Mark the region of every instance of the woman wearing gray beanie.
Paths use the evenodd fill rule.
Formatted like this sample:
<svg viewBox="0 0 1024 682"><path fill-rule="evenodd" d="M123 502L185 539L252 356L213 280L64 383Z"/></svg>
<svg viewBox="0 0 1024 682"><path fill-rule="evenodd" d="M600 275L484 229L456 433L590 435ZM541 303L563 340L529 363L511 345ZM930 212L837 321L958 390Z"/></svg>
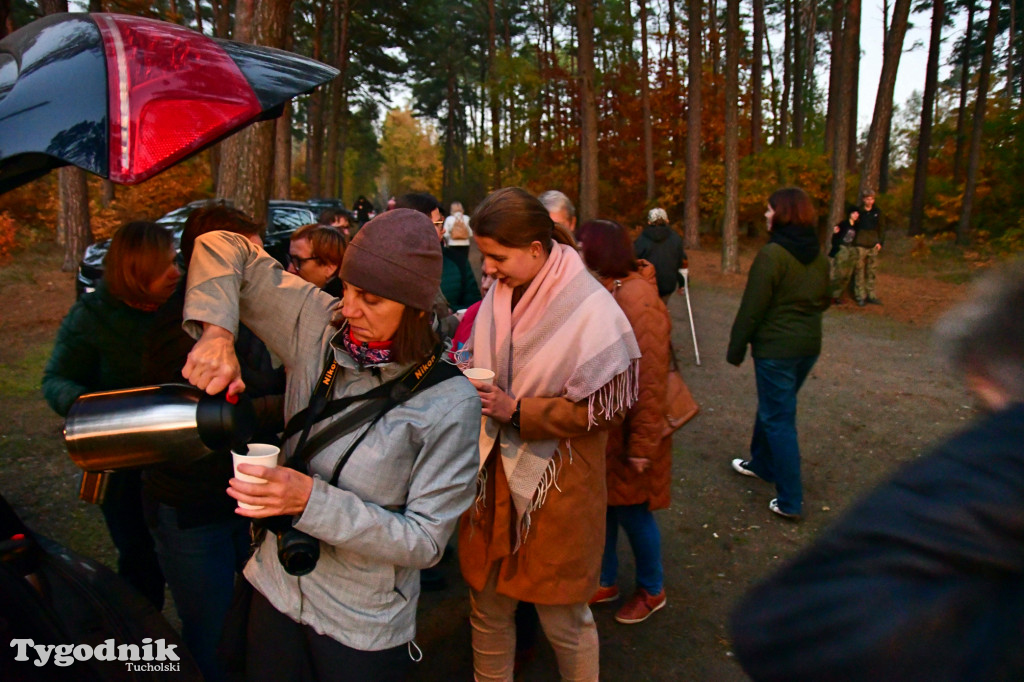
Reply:
<svg viewBox="0 0 1024 682"><path fill-rule="evenodd" d="M284 412L290 421L283 449L289 465L271 468L242 464L240 471L267 481L261 485L232 478L228 495L258 509L238 509L238 514L255 519L285 518L287 533L302 531L320 552L314 568L300 577L284 569L275 533L266 533L244 571L255 591L248 615L245 672L248 680L316 679L344 673L349 680L402 680L420 655L414 641L420 570L438 562L460 514L473 500L481 406L477 393L466 379L439 361L439 346L429 315L441 278L441 252L435 229L426 215L398 208L369 221L347 248L340 273L345 285L339 329L331 326L334 298L281 268L270 255L234 234L212 233L198 239L189 273L184 326L199 339L182 374L207 393L243 390L230 340L240 321L254 331L288 369ZM329 402L307 435L292 427L293 417L308 406L319 387L330 401L357 396L350 404ZM389 382L401 383L413 393L400 402L392 388L380 409L362 395ZM368 410L364 419L354 421L351 414ZM306 472L295 464L307 457Z"/></svg>

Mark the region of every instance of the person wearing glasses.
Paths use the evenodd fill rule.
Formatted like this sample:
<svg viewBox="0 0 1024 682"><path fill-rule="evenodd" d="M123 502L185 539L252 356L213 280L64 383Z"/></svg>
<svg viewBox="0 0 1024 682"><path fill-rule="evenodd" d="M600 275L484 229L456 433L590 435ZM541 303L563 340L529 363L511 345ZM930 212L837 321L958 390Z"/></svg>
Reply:
<svg viewBox="0 0 1024 682"><path fill-rule="evenodd" d="M336 229L315 224L309 224L299 228L290 236L288 271L317 286L334 297L341 297L343 286L339 273L346 245L344 236Z"/></svg>

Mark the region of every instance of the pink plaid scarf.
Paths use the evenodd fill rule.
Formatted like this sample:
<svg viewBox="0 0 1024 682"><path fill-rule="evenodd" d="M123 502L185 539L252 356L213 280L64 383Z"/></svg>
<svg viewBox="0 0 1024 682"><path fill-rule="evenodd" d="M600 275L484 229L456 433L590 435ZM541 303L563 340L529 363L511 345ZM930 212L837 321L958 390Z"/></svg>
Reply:
<svg viewBox="0 0 1024 682"><path fill-rule="evenodd" d="M588 400L590 427L597 423L597 415L607 418L627 409L636 399L640 352L630 324L607 290L587 271L575 249L555 243L546 262L512 311L513 289L501 282L495 283L482 303L471 337L472 366L494 370L496 385L513 397L563 397L573 402ZM517 513L517 549L529 532L531 512L542 507L551 486L557 487L558 439L523 441L517 429L484 417L480 439L481 467L498 440L503 467Z"/></svg>

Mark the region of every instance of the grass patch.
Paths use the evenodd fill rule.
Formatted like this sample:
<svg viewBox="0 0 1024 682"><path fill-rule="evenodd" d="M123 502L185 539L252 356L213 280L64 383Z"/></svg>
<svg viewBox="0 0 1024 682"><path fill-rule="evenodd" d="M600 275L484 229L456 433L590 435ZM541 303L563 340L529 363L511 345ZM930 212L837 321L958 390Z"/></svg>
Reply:
<svg viewBox="0 0 1024 682"><path fill-rule="evenodd" d="M40 384L43 371L52 351L53 343L49 342L32 347L21 357L8 365L0 366L0 392L9 397L39 397Z"/></svg>

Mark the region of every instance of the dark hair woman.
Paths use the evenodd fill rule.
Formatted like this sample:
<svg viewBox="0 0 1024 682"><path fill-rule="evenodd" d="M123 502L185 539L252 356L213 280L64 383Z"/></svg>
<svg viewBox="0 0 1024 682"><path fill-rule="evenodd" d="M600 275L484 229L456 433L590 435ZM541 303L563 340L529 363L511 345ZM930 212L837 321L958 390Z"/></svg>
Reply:
<svg viewBox="0 0 1024 682"><path fill-rule="evenodd" d="M642 354L639 367L638 398L628 411L623 422L610 430L606 454L608 496L605 541L599 588L590 603L610 602L619 598L617 547L619 525L625 530L635 557L636 589L631 598L615 614L616 621L627 624L642 622L666 604L661 556L660 533L652 511L669 507L671 479L671 434L665 437L667 376L670 369L670 342L671 328L668 310L658 294L655 269L650 263L634 259L629 235L620 224L606 220L593 220L583 224L576 230L586 264L616 300L632 327Z"/></svg>
<svg viewBox="0 0 1024 682"><path fill-rule="evenodd" d="M628 322L606 291L589 275L565 230L556 230L546 208L534 197L520 188L506 188L488 195L473 215L474 239L484 259L483 271L497 280L482 302L469 342L473 367L494 371L493 383L475 381L486 417L480 435L480 471L477 502L463 517L459 540L460 565L471 590L471 618L475 675L478 680L511 679L515 649L515 609L520 600L536 604L538 616L555 651L562 679L598 679L598 636L588 602L598 585L605 510L604 456L608 424L635 401L639 350Z"/></svg>
<svg viewBox="0 0 1024 682"><path fill-rule="evenodd" d="M248 618L247 680L333 678L342 670L347 680L404 680L411 665L420 569L437 563L460 514L471 504L478 459L480 400L467 379L458 375L417 391L377 417L329 436L317 436L369 402L362 399L314 424L308 442L324 446L308 459L308 474L291 468L240 465L240 471L266 480L265 485L231 479L229 496L260 508L236 510L248 518L291 517L290 527L309 535L321 549L313 572L300 578L286 572L279 559L277 539L268 532L243 572L256 591ZM210 393L243 389L232 347L233 332L240 320L252 329L284 363L287 370L285 414L290 419L309 404L315 386L333 376L327 399L357 397L385 383L410 375L432 357L438 345L428 312L437 294L441 275L441 247L430 219L415 211L399 208L372 219L355 236L345 252L340 275L345 283L340 329L331 325L336 299L280 267L274 259L239 236L218 232L199 237L190 267L185 312L186 328L201 334L183 373L189 381ZM297 434L285 441L285 455L292 456L302 436Z"/></svg>
<svg viewBox="0 0 1024 682"><path fill-rule="evenodd" d="M174 292L181 275L175 263L176 256L171 234L160 225L148 222L132 222L121 227L113 236L105 261L104 277L95 291L84 295L73 306L61 324L42 382L43 393L50 406L63 417L77 398L86 393L135 387L148 384L154 365L169 365L175 373L181 366L182 354L172 357L152 353L152 333L163 307ZM154 547L153 539L144 521L140 471L115 472L111 477L101 509L118 554L118 572L159 610L164 602L164 580Z"/></svg>
<svg viewBox="0 0 1024 682"><path fill-rule="evenodd" d="M791 519L799 518L802 512L802 491L796 423L797 393L820 354L822 337L822 312L829 306L829 267L817 237L816 213L808 195L797 187L777 190L769 199L766 215L770 238L753 261L741 303L732 327L727 354L728 362L737 366L742 363L749 343L754 360L758 402L749 459L732 459L732 468L739 474L760 478L775 484L777 496L768 503L772 512Z"/></svg>

